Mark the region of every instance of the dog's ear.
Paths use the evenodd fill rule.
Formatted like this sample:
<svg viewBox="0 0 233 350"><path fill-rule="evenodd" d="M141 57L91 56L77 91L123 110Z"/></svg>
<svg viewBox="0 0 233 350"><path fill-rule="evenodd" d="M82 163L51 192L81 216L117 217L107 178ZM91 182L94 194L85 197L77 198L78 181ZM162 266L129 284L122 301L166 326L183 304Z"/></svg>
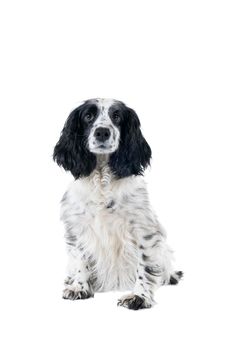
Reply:
<svg viewBox="0 0 233 350"><path fill-rule="evenodd" d="M89 176L91 172L95 169L96 165L96 156L89 151L86 146L87 138L84 134L84 129L82 125L80 114L82 110L82 105L71 112L67 120L61 133L61 136L54 149L53 158L59 166L61 166L66 170L71 172L75 179L82 177Z"/></svg>
<svg viewBox="0 0 233 350"><path fill-rule="evenodd" d="M142 175L146 167L150 164L151 152L150 147L143 136L140 127L140 122L138 117L134 110L130 108L126 107L124 114L124 119L122 124L120 127L121 133L119 146L116 152L111 155L109 164L111 169L115 175L119 178L126 177L132 175Z"/></svg>

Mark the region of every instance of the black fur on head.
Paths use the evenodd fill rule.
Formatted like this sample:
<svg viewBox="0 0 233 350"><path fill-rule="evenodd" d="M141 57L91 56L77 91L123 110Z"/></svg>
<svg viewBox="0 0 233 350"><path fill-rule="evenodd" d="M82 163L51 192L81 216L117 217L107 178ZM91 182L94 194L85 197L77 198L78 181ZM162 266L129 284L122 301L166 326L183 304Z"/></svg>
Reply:
<svg viewBox="0 0 233 350"><path fill-rule="evenodd" d="M144 170L150 163L151 155L151 151L150 147L143 136L140 127L140 122L138 117L134 110L128 107L123 104L122 111L122 119L120 125L120 142L117 151L112 154L110 158L109 164L111 169L115 175L119 178L126 177L132 175L143 175Z"/></svg>
<svg viewBox="0 0 233 350"><path fill-rule="evenodd" d="M122 178L134 175L142 175L146 167L150 164L151 150L148 144L141 133L139 119L136 112L121 102L113 100L109 101L96 99L87 101L82 105L74 110L69 116L65 124L58 142L55 147L53 157L56 162L66 170L70 171L75 178L84 177L89 176L96 167L97 161L98 151L89 151L90 146L89 142L91 139L92 144L96 145L98 150L98 141L95 137L95 132L99 122L103 128L103 123L106 123L116 143L116 133L118 137L117 149L112 154L101 140L101 153L108 154L109 158L108 164L113 174L118 178ZM114 133L114 128L119 131Z"/></svg>
<svg viewBox="0 0 233 350"><path fill-rule="evenodd" d="M89 176L96 166L96 156L88 150L87 146L88 130L88 126L83 122L82 117L83 113L89 108L85 102L84 104L72 111L67 120L61 133L60 139L56 145L54 151L53 158L59 166L61 166L66 170L71 172L75 179L82 177Z"/></svg>

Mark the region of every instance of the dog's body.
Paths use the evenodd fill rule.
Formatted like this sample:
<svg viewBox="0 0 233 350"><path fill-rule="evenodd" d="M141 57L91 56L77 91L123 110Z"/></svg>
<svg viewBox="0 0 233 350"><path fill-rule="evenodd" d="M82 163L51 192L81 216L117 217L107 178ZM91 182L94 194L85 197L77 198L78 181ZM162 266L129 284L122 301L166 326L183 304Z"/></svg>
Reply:
<svg viewBox="0 0 233 350"><path fill-rule="evenodd" d="M66 237L69 259L67 275L63 297L69 299L79 299L93 296L95 292L115 290L131 290L132 294L121 298L118 304L134 309L151 307L154 303L153 296L154 289L163 284L176 284L182 275L182 272L174 272L171 262L172 254L166 243L166 236L150 206L146 187L142 176L143 170L149 162L151 154L150 149L140 131L140 124L135 112L118 101L101 99L88 101L69 116L59 141L55 148L54 157L58 164L71 171L77 180L72 183L62 200L62 216L66 229ZM118 122L111 115L117 111L120 116ZM123 130L124 125L128 125L128 130ZM94 115L90 119L90 109Z"/></svg>

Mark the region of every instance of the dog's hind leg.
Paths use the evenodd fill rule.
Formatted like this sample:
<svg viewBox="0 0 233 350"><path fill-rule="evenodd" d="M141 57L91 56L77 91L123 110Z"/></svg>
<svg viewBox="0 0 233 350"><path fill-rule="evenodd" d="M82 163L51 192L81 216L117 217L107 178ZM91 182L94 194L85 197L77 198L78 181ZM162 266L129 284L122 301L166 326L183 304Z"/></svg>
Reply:
<svg viewBox="0 0 233 350"><path fill-rule="evenodd" d="M179 283L179 282L182 278L184 274L183 275L183 271L177 271L173 272L170 276L170 278L168 284L173 285L175 285Z"/></svg>

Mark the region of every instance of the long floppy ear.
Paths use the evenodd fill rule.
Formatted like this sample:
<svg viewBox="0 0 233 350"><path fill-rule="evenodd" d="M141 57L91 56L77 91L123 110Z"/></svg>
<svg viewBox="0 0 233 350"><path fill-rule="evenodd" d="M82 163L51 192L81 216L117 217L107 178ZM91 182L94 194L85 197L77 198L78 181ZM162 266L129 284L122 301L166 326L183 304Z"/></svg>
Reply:
<svg viewBox="0 0 233 350"><path fill-rule="evenodd" d="M150 147L143 136L140 129L140 122L138 117L134 110L130 108L126 107L126 109L123 123L121 126L121 131L120 141L119 145L118 150L111 155L109 164L114 174L119 178L127 177L131 175L142 175L146 167L150 164L151 152Z"/></svg>
<svg viewBox="0 0 233 350"><path fill-rule="evenodd" d="M84 129L82 126L80 115L83 106L81 106L72 111L67 120L61 133L60 138L54 149L53 159L57 162L58 165L63 167L65 170L70 171L75 178L89 176L91 172L95 169L96 165L96 156L89 151L86 146L87 140L87 136L85 136Z"/></svg>

